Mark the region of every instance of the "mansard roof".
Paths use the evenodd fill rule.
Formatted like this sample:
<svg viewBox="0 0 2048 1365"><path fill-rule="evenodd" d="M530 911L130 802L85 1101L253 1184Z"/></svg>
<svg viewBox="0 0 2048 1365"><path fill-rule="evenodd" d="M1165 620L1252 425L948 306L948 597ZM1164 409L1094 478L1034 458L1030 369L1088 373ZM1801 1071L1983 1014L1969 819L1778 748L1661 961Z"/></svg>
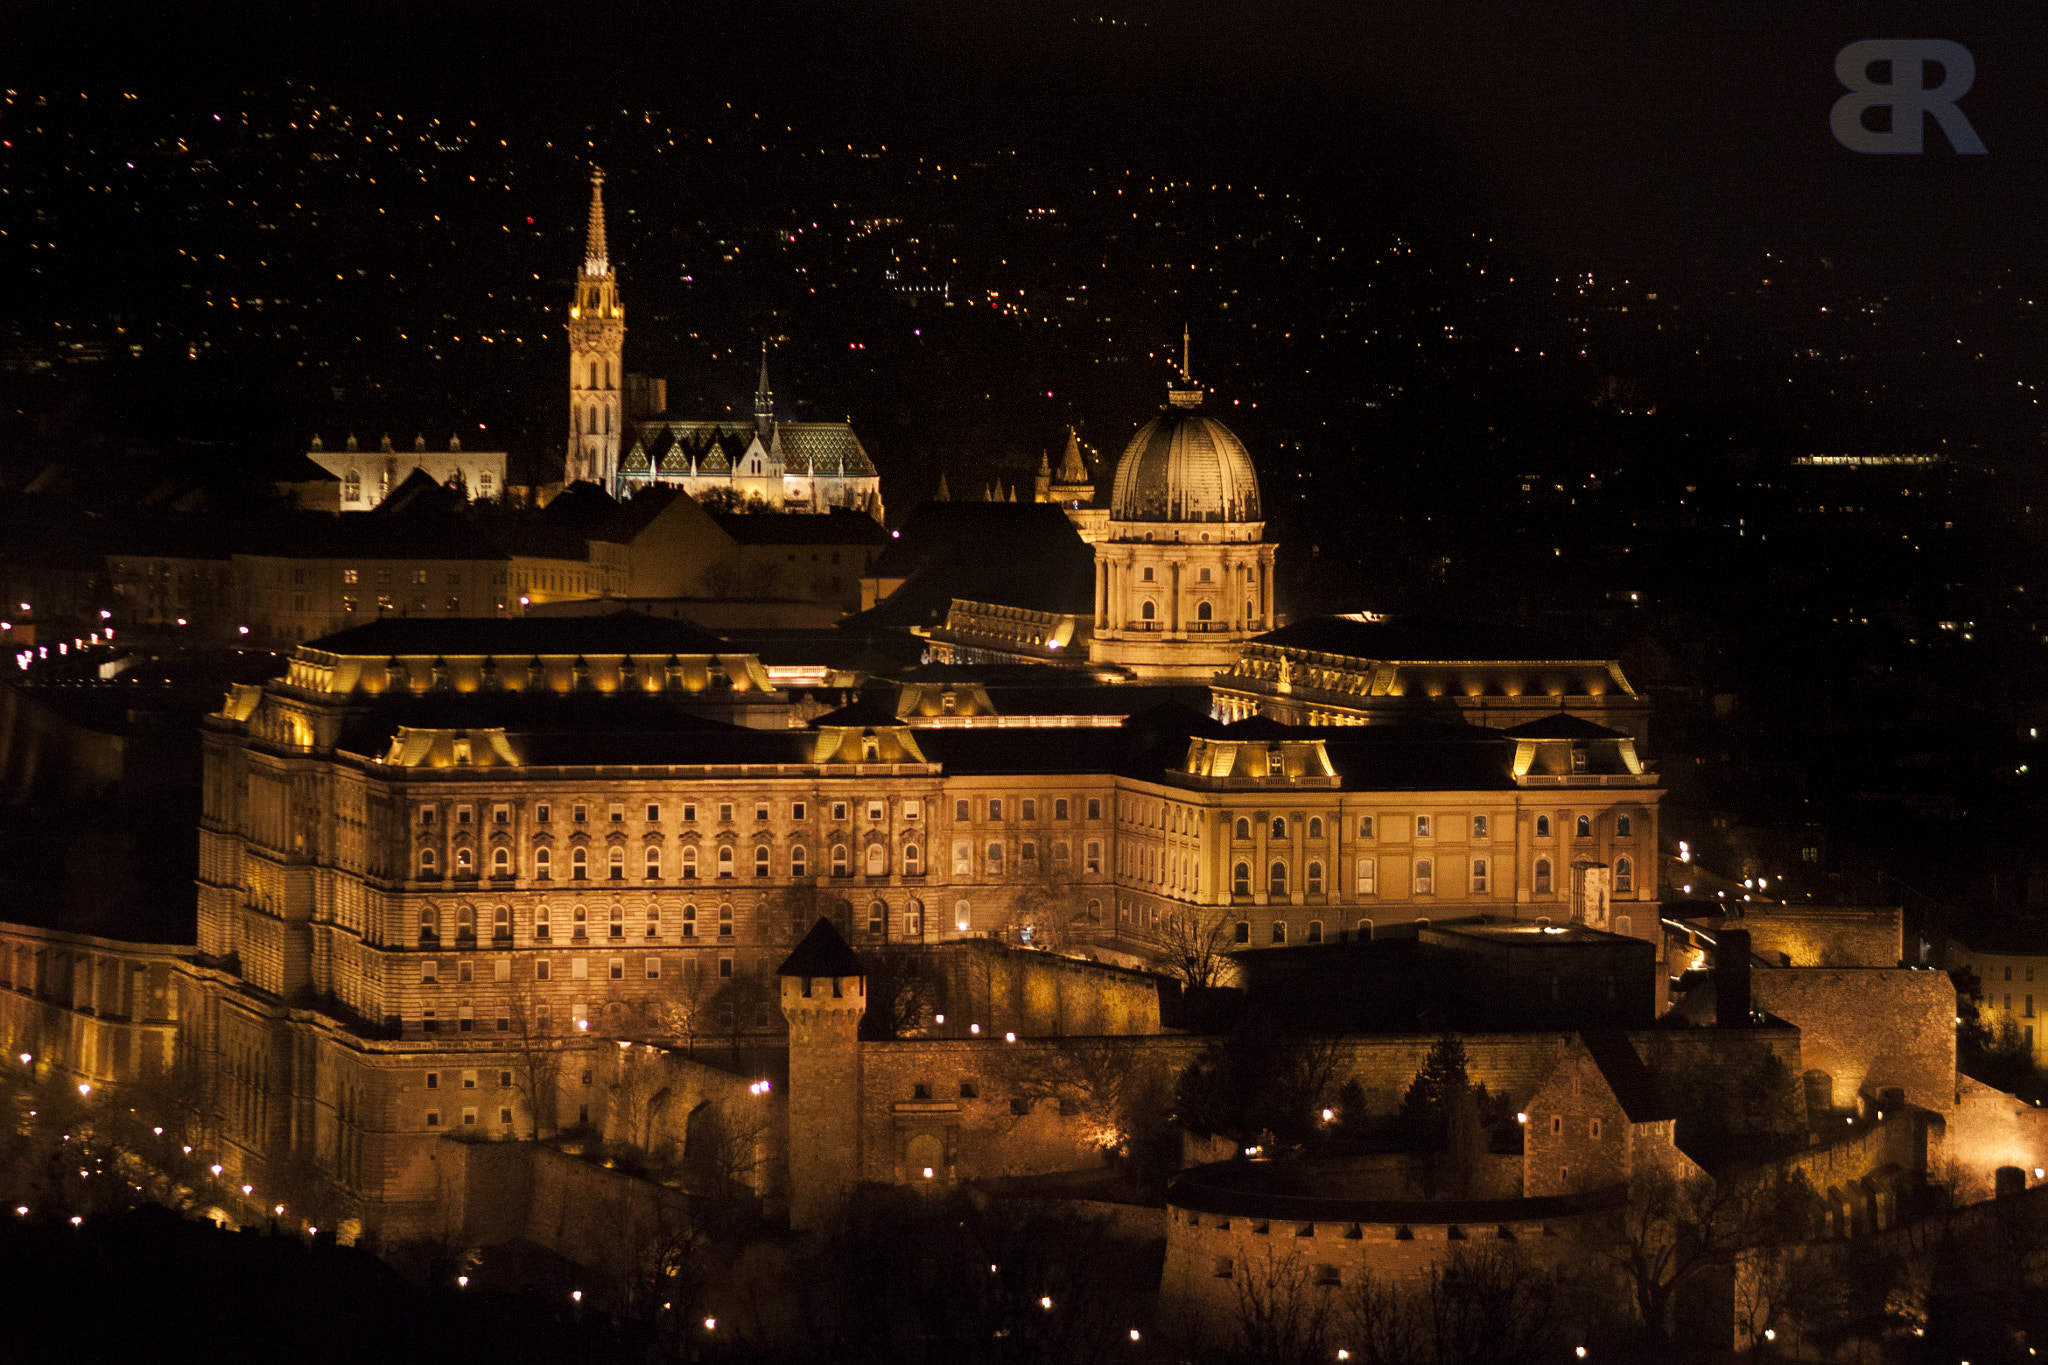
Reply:
<svg viewBox="0 0 2048 1365"><path fill-rule="evenodd" d="M1588 661L1601 659L1600 653L1550 633L1521 627L1421 616L1366 620L1350 616L1322 616L1296 622L1259 636L1254 643L1358 659L1427 663Z"/></svg>
<svg viewBox="0 0 2048 1365"><path fill-rule="evenodd" d="M711 513L712 518L733 542L743 545L879 545L891 543L888 531L865 513L835 507L824 515L777 513Z"/></svg>
<svg viewBox="0 0 2048 1365"><path fill-rule="evenodd" d="M355 656L491 655L503 659L524 659L532 655L715 654L726 648L722 639L686 621L655 617L624 609L607 615L509 618L386 618L309 642L310 647L338 655Z"/></svg>
<svg viewBox="0 0 2048 1365"><path fill-rule="evenodd" d="M1617 740L1633 738L1627 734L1561 711L1550 716L1505 729L1501 733L1511 738L1526 740L1576 741Z"/></svg>

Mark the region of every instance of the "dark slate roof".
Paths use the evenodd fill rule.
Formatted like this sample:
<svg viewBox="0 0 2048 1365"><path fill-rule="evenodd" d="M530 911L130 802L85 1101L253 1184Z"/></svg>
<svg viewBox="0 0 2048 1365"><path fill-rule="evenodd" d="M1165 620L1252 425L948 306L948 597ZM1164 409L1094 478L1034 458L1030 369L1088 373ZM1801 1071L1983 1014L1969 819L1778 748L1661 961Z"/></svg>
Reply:
<svg viewBox="0 0 2048 1365"><path fill-rule="evenodd" d="M834 509L825 515L760 513L712 513L713 520L735 543L743 545L883 545L892 541L888 531L866 514L846 509Z"/></svg>
<svg viewBox="0 0 2048 1365"><path fill-rule="evenodd" d="M879 726L897 726L903 723L893 708L879 698L866 697L819 717L811 723L814 727Z"/></svg>
<svg viewBox="0 0 2048 1365"><path fill-rule="evenodd" d="M1624 1033L1616 1030L1588 1030L1579 1036L1631 1122L1649 1122L1678 1118L1677 1108L1660 1095L1655 1079L1639 1058Z"/></svg>
<svg viewBox="0 0 2048 1365"><path fill-rule="evenodd" d="M424 470L417 466L367 515L380 518L433 516L447 514L461 509L468 501L467 495L449 488Z"/></svg>
<svg viewBox="0 0 2048 1365"><path fill-rule="evenodd" d="M776 971L778 976L810 977L853 977L865 975L858 956L828 919L821 917Z"/></svg>
<svg viewBox="0 0 2048 1365"><path fill-rule="evenodd" d="M1512 790L1515 784L1512 774L1513 743L1502 738L1501 733L1483 727L1418 723L1405 725L1334 727L1317 730L1332 764L1347 790Z"/></svg>
<svg viewBox="0 0 2048 1365"><path fill-rule="evenodd" d="M1503 730L1502 734L1515 739L1548 740L1612 740L1630 738L1628 734L1561 712Z"/></svg>
<svg viewBox="0 0 2048 1365"><path fill-rule="evenodd" d="M542 511L542 519L547 523L578 534L590 534L618 511L620 504L596 484L588 481L579 481L571 484L552 499Z"/></svg>
<svg viewBox="0 0 2048 1365"><path fill-rule="evenodd" d="M622 504L616 504L607 516L586 518L584 510L570 514L589 539L618 544L629 544L676 501L688 497L681 489L662 485L650 485L642 488ZM594 500L586 500L593 514L597 506ZM563 499L558 498L547 510L552 511ZM578 484L577 488L596 486Z"/></svg>
<svg viewBox="0 0 2048 1365"><path fill-rule="evenodd" d="M1048 504L932 503L918 508L902 533L869 571L871 576L907 578L896 591L861 618L897 628L942 626L955 598L1046 612L1091 616L1094 604L1094 554L1059 508ZM916 533L919 547L906 555L901 548ZM932 513L930 509L956 509L960 511Z"/></svg>
<svg viewBox="0 0 2048 1365"><path fill-rule="evenodd" d="M652 617L636 611L624 610L601 616L578 617L478 618L387 618L309 642L312 647L344 655L408 655L483 654L509 658L546 654L714 654L729 651L724 641L689 622Z"/></svg>
<svg viewBox="0 0 2048 1365"><path fill-rule="evenodd" d="M1257 637L1259 643L1340 656L1378 660L1443 662L1584 660L1600 657L1581 645L1546 632L1517 627L1417 616L1378 621L1361 621L1339 616L1324 616L1293 623Z"/></svg>

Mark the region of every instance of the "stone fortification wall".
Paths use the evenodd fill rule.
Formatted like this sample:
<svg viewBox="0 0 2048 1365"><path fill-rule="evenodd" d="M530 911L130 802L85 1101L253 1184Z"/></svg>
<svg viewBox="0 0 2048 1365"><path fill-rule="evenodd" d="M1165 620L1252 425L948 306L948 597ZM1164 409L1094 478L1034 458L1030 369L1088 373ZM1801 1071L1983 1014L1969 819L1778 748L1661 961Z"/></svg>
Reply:
<svg viewBox="0 0 2048 1365"><path fill-rule="evenodd" d="M939 979L937 1012L946 1015L948 1030L964 1033L973 1023L998 1036L1011 1031L1027 1037L1157 1034L1160 1030L1159 979L1151 974L1044 952L1012 948L988 940L966 940L923 950Z"/></svg>
<svg viewBox="0 0 2048 1365"><path fill-rule="evenodd" d="M1754 910L1728 925L1749 930L1753 952L1771 961L1782 955L1792 967L1856 967L1885 968L1899 966L1904 951L1902 913L1900 906L1789 906Z"/></svg>

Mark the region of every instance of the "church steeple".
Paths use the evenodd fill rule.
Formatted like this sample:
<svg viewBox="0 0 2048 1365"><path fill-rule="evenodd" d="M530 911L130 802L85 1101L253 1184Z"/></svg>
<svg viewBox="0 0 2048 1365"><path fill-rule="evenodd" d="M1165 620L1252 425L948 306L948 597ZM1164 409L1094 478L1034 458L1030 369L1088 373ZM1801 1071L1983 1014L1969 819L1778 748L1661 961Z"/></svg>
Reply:
<svg viewBox="0 0 2048 1365"><path fill-rule="evenodd" d="M773 394L769 379L767 362L768 344L765 336L762 341L762 351L754 405L754 416L758 433L765 439L774 423L773 407Z"/></svg>
<svg viewBox="0 0 2048 1365"><path fill-rule="evenodd" d="M609 259L602 197L603 171L593 166L585 255L568 311L570 354L570 430L564 475L565 482L594 481L615 495L619 493L618 466L624 415L622 400L624 320L615 272Z"/></svg>

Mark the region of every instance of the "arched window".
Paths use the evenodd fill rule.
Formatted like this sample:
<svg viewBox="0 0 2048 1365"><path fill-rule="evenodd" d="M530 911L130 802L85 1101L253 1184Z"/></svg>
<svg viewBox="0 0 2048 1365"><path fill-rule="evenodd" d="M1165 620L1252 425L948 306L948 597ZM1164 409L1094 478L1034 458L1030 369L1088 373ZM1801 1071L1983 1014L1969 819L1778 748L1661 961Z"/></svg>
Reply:
<svg viewBox="0 0 2048 1365"><path fill-rule="evenodd" d="M1319 920L1309 922L1306 941L1311 944L1321 943L1323 939L1323 923Z"/></svg>
<svg viewBox="0 0 2048 1365"><path fill-rule="evenodd" d="M955 902L954 913L956 928L960 933L970 930L972 923L971 903L966 899L960 899Z"/></svg>
<svg viewBox="0 0 2048 1365"><path fill-rule="evenodd" d="M493 850L492 857L492 873L494 877L505 877L510 875L510 855L508 849L500 847Z"/></svg>
<svg viewBox="0 0 2048 1365"><path fill-rule="evenodd" d="M598 362L592 359L589 363L589 380L588 387L594 390L599 387L598 372Z"/></svg>
<svg viewBox="0 0 2048 1365"><path fill-rule="evenodd" d="M1536 817L1535 828L1535 838L1551 838L1551 824L1550 817L1546 815L1540 815Z"/></svg>
<svg viewBox="0 0 2048 1365"><path fill-rule="evenodd" d="M1581 815L1576 818L1576 837L1583 839L1592 837L1592 830L1590 816Z"/></svg>
<svg viewBox="0 0 2048 1365"><path fill-rule="evenodd" d="M1250 822L1248 819L1241 817L1236 820L1234 830L1234 837L1240 840L1248 840L1252 838Z"/></svg>
<svg viewBox="0 0 2048 1365"><path fill-rule="evenodd" d="M1370 839L1374 837L1374 827L1373 816L1363 816L1359 822L1359 838Z"/></svg>
<svg viewBox="0 0 2048 1365"><path fill-rule="evenodd" d="M625 850L621 847L612 847L608 852L608 880L624 880L624 860Z"/></svg>
<svg viewBox="0 0 2048 1365"><path fill-rule="evenodd" d="M770 850L766 845L757 847L754 851L754 877L759 878L767 878L770 874Z"/></svg>
<svg viewBox="0 0 2048 1365"><path fill-rule="evenodd" d="M464 904L458 910L457 941L473 941L475 937L475 915L473 907Z"/></svg>
<svg viewBox="0 0 2048 1365"><path fill-rule="evenodd" d="M534 936L536 940L548 940L551 932L550 918L551 914L550 908L544 904L535 909L534 930Z"/></svg>
<svg viewBox="0 0 2048 1365"><path fill-rule="evenodd" d="M798 878L807 876L807 853L804 845L794 845L790 853L790 876Z"/></svg>
<svg viewBox="0 0 2048 1365"><path fill-rule="evenodd" d="M1621 814L1616 816L1615 827L1615 836L1621 838L1627 838L1632 836L1632 820L1629 814Z"/></svg>
<svg viewBox="0 0 2048 1365"><path fill-rule="evenodd" d="M921 872L921 865L919 859L919 846L912 843L905 845L903 853L903 872L905 876L918 876Z"/></svg>
<svg viewBox="0 0 2048 1365"><path fill-rule="evenodd" d="M1631 857L1623 856L1617 859L1615 865L1614 887L1616 894L1633 894L1633 865Z"/></svg>
<svg viewBox="0 0 2048 1365"><path fill-rule="evenodd" d="M1233 872L1232 890L1234 895L1247 896L1251 895L1251 871L1248 863L1240 862L1235 865Z"/></svg>
<svg viewBox="0 0 2048 1365"><path fill-rule="evenodd" d="M697 907L693 904L686 904L682 911L683 921L682 934L685 939L697 937Z"/></svg>
<svg viewBox="0 0 2048 1365"><path fill-rule="evenodd" d="M1269 837L1276 840L1284 840L1288 837L1287 832L1286 819L1277 817L1271 821Z"/></svg>
<svg viewBox="0 0 2048 1365"><path fill-rule="evenodd" d="M1321 839L1325 835L1322 818L1310 818L1307 835L1311 839Z"/></svg>
<svg viewBox="0 0 2048 1365"><path fill-rule="evenodd" d="M1369 918L1363 918L1357 921L1357 935L1361 941L1371 941L1374 936L1375 928L1374 921Z"/></svg>
<svg viewBox="0 0 2048 1365"><path fill-rule="evenodd" d="M867 931L870 937L880 938L885 935L888 910L886 903L878 900L871 903L868 910Z"/></svg>
<svg viewBox="0 0 2048 1365"><path fill-rule="evenodd" d="M1414 890L1416 894L1433 894L1433 865L1430 859L1418 859L1414 866Z"/></svg>
<svg viewBox="0 0 2048 1365"><path fill-rule="evenodd" d="M1287 894L1288 870L1285 862L1276 860L1270 865L1268 880L1269 889L1268 894L1278 896Z"/></svg>
<svg viewBox="0 0 2048 1365"><path fill-rule="evenodd" d="M719 936L723 938L734 937L734 918L733 907L729 904L722 904L719 909Z"/></svg>
<svg viewBox="0 0 2048 1365"><path fill-rule="evenodd" d="M534 857L534 875L536 880L551 880L551 851L544 847L535 850Z"/></svg>
<svg viewBox="0 0 2048 1365"><path fill-rule="evenodd" d="M1306 875L1306 889L1309 894L1321 894L1323 890L1323 864L1319 861L1312 861L1307 864Z"/></svg>
<svg viewBox="0 0 2048 1365"><path fill-rule="evenodd" d="M493 913L493 940L509 941L512 934L510 906L498 906Z"/></svg>
<svg viewBox="0 0 2048 1365"><path fill-rule="evenodd" d="M1276 945L1283 945L1289 940L1286 921L1275 920L1271 928L1271 942Z"/></svg>
<svg viewBox="0 0 2048 1365"><path fill-rule="evenodd" d="M660 907L658 903L650 902L646 911L645 920L645 936L649 938L655 938L660 936Z"/></svg>
<svg viewBox="0 0 2048 1365"><path fill-rule="evenodd" d="M923 907L920 901L912 900L907 903L904 914L903 933L906 938L918 938L923 936Z"/></svg>
<svg viewBox="0 0 2048 1365"><path fill-rule="evenodd" d="M1141 603L1140 615L1142 620L1149 621L1156 619L1156 607L1154 601L1146 600Z"/></svg>
<svg viewBox="0 0 2048 1365"><path fill-rule="evenodd" d="M608 936L612 939L622 939L624 935L624 913L622 905L615 903L610 908L608 923Z"/></svg>
<svg viewBox="0 0 2048 1365"><path fill-rule="evenodd" d="M881 876L887 872L886 847L879 843L872 843L867 848L865 858L866 876Z"/></svg>
<svg viewBox="0 0 2048 1365"><path fill-rule="evenodd" d="M718 850L718 878L727 879L734 877L734 854L731 846L721 846Z"/></svg>
<svg viewBox="0 0 2048 1365"><path fill-rule="evenodd" d="M1197 604L1196 616L1198 621L1206 622L1213 620L1213 609L1210 601L1204 600Z"/></svg>
<svg viewBox="0 0 2048 1365"><path fill-rule="evenodd" d="M1250 940L1250 924L1246 921L1241 920L1235 923L1233 930L1233 941L1238 944L1248 944Z"/></svg>
<svg viewBox="0 0 2048 1365"><path fill-rule="evenodd" d="M650 846L645 849L645 879L650 880L661 880L662 866L661 852L658 847Z"/></svg>
<svg viewBox="0 0 2048 1365"><path fill-rule="evenodd" d="M579 847L572 850L571 861L571 879L582 880L587 878L587 850Z"/></svg>
<svg viewBox="0 0 2048 1365"><path fill-rule="evenodd" d="M580 941L587 937L587 908L579 903L572 908L572 939Z"/></svg>
<svg viewBox="0 0 2048 1365"><path fill-rule="evenodd" d="M835 877L844 877L849 875L849 858L847 846L838 843L831 849L831 875Z"/></svg>
<svg viewBox="0 0 2048 1365"><path fill-rule="evenodd" d="M1003 871L1004 859L1004 845L998 841L988 843L986 850L986 861L989 872L993 874L999 874Z"/></svg>
<svg viewBox="0 0 2048 1365"><path fill-rule="evenodd" d="M695 879L697 875L697 864L698 860L697 851L694 847L684 847L681 852L681 875L683 879Z"/></svg>
<svg viewBox="0 0 2048 1365"><path fill-rule="evenodd" d="M437 907L430 904L421 906L419 934L421 943L426 944L438 941L439 935L439 913Z"/></svg>
<svg viewBox="0 0 2048 1365"><path fill-rule="evenodd" d="M1552 890L1552 864L1548 858L1539 858L1534 865L1534 891L1539 894L1549 894Z"/></svg>
<svg viewBox="0 0 2048 1365"><path fill-rule="evenodd" d="M432 879L438 876L438 865L436 852L432 849L426 849L421 851L420 860L420 874L422 879Z"/></svg>
<svg viewBox="0 0 2048 1365"><path fill-rule="evenodd" d="M1632 935L1632 917L1627 915L1620 915L1615 918L1613 931L1616 935L1627 937Z"/></svg>
<svg viewBox="0 0 2048 1365"><path fill-rule="evenodd" d="M351 468L344 476L344 500L350 502L356 502L361 500L361 478L359 472Z"/></svg>
<svg viewBox="0 0 2048 1365"><path fill-rule="evenodd" d="M473 871L472 855L470 850L466 848L456 850L456 872L458 877L468 877Z"/></svg>

